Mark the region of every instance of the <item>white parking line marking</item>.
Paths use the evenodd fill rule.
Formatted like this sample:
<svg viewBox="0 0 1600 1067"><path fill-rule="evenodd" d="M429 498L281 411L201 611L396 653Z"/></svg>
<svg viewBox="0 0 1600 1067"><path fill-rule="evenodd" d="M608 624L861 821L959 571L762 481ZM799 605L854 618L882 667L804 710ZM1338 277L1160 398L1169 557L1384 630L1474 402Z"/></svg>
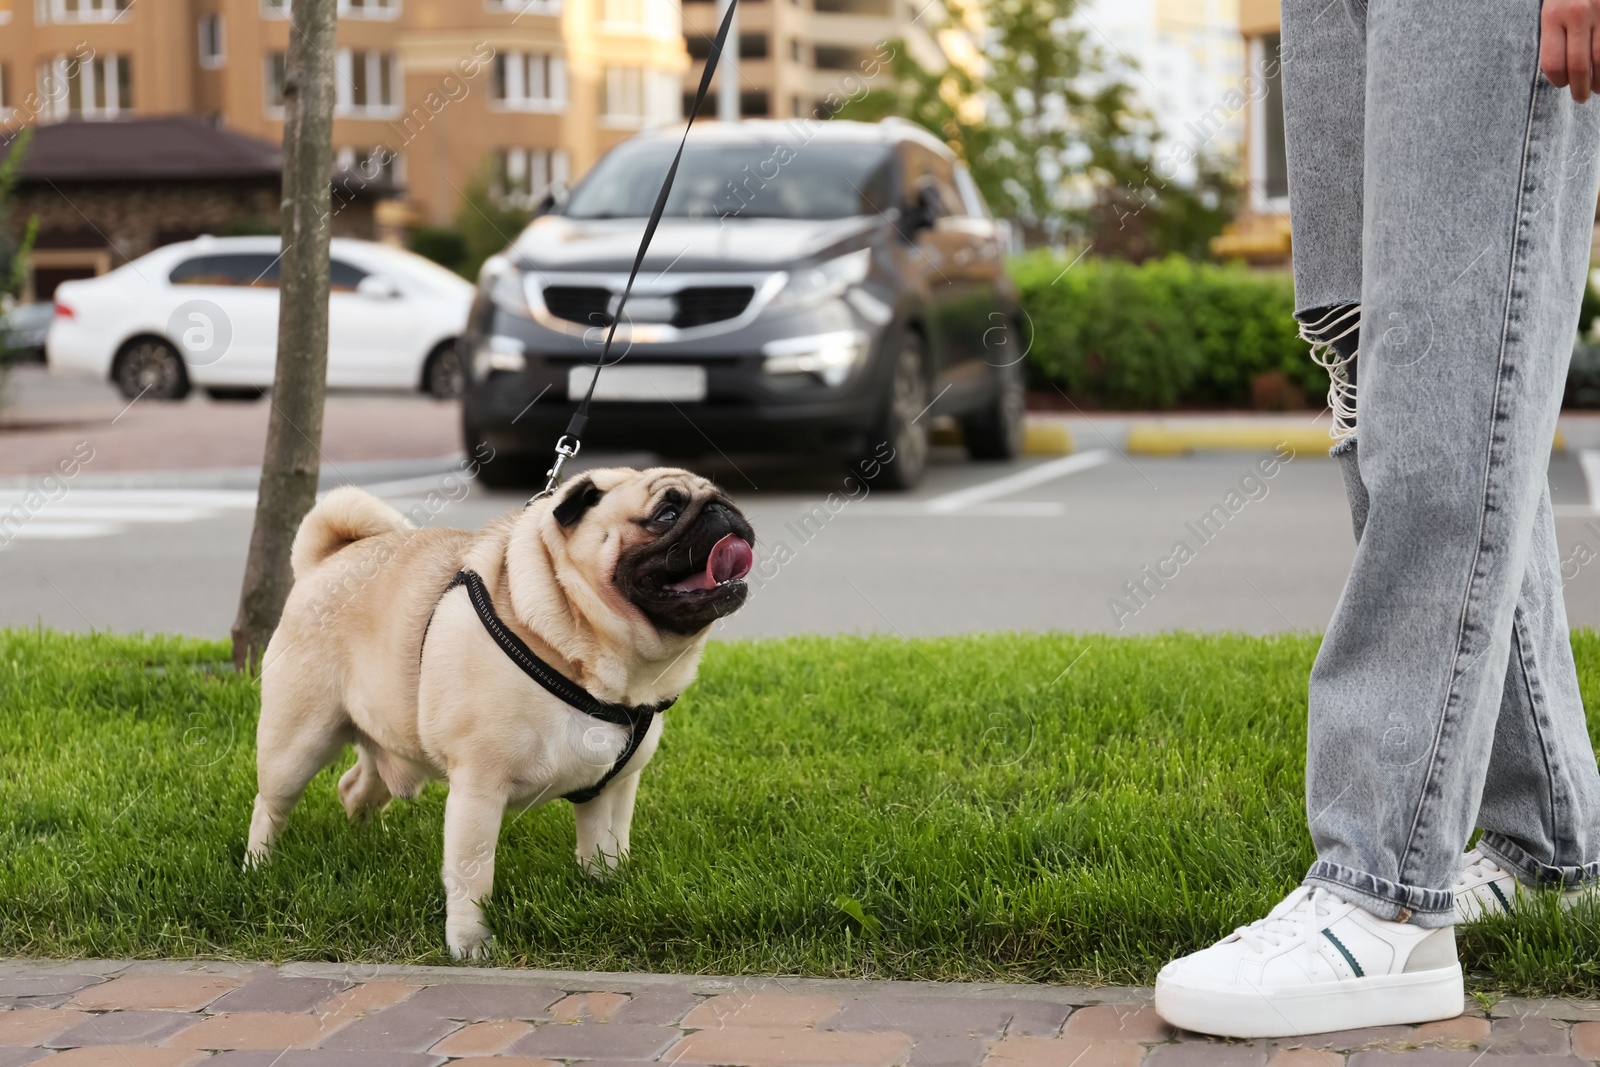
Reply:
<svg viewBox="0 0 1600 1067"><path fill-rule="evenodd" d="M1099 466L1107 462L1111 456L1108 450L1099 449L1046 462L998 479L936 497L924 503L925 511L934 514L949 514L963 511L977 504L984 503L1073 474Z"/></svg>
<svg viewBox="0 0 1600 1067"><path fill-rule="evenodd" d="M218 513L217 509L187 507L141 506L79 506L68 502L41 510L41 517L56 522L112 521L138 523L185 523L212 517Z"/></svg>
<svg viewBox="0 0 1600 1067"><path fill-rule="evenodd" d="M976 504L957 511L931 512L924 502L866 502L850 506L842 515L868 517L924 517L934 516L961 518L965 517L988 518L1001 517L1024 518L1054 518L1064 516L1067 512L1066 504L1060 502L1013 501Z"/></svg>
<svg viewBox="0 0 1600 1067"><path fill-rule="evenodd" d="M120 531L121 527L114 523L85 523L33 521L13 531L8 540L56 540L85 539L112 535Z"/></svg>
<svg viewBox="0 0 1600 1067"><path fill-rule="evenodd" d="M1579 451L1578 459L1587 483L1590 513L1600 514L1600 450L1586 449Z"/></svg>

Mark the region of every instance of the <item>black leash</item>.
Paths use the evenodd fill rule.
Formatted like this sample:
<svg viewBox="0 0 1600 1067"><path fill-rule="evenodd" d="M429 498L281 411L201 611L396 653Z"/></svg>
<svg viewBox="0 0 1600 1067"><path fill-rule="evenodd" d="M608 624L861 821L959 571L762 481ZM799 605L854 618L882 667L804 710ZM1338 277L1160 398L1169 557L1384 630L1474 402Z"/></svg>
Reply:
<svg viewBox="0 0 1600 1067"><path fill-rule="evenodd" d="M577 455L581 447L581 436L586 427L591 400L602 368L606 365L618 324L652 239L658 227L682 157L688 134L706 96L728 36L738 1L730 0L713 42L679 146L658 194L630 271L625 288L610 322L601 353L586 391L563 434L556 443L554 464L547 474L546 486L533 500L551 494L559 483L562 468L567 460Z"/></svg>
<svg viewBox="0 0 1600 1067"><path fill-rule="evenodd" d="M457 572L445 593L464 585L474 608L485 628L506 655L530 677L559 700L594 718L629 729L628 740L616 760L597 783L564 795L565 799L577 804L592 800L619 774L639 748L657 715L673 705L675 698L653 705L630 706L601 700L564 676L535 654L496 614L487 586L475 571L462 570Z"/></svg>

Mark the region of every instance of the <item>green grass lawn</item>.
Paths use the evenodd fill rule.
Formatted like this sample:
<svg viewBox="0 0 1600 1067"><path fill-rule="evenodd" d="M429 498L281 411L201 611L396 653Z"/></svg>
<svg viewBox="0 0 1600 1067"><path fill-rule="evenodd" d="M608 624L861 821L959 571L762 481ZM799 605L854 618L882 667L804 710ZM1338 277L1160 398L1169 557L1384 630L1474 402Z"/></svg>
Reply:
<svg viewBox="0 0 1600 1067"><path fill-rule="evenodd" d="M1302 810L1305 684L1315 648L1300 637L995 635L909 642L872 637L713 644L698 682L669 714L666 736L642 786L631 862L619 878L596 884L577 873L569 805L558 802L515 818L502 833L495 891L496 965L944 979L1149 983L1161 962L1257 917L1297 882L1312 858ZM211 668L227 654L220 643L0 630L0 955L246 958L444 963L441 828L444 790L437 785L363 830L347 825L333 788L340 767L315 779L267 870L240 871L254 782L255 683ZM1461 932L1462 955L1479 991L1600 996L1600 914L1534 915ZM1591 708L1600 696L1600 637L1586 632L1574 640Z"/></svg>

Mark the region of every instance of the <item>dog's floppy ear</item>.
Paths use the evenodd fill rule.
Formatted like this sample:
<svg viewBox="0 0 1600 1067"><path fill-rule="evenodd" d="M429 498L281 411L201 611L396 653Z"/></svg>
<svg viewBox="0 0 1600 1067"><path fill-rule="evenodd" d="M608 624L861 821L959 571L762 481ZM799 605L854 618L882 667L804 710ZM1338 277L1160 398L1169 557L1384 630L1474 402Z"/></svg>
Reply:
<svg viewBox="0 0 1600 1067"><path fill-rule="evenodd" d="M588 478L584 478L577 481L555 506L551 513L560 526L564 528L570 527L577 523L587 511L599 503L605 493Z"/></svg>

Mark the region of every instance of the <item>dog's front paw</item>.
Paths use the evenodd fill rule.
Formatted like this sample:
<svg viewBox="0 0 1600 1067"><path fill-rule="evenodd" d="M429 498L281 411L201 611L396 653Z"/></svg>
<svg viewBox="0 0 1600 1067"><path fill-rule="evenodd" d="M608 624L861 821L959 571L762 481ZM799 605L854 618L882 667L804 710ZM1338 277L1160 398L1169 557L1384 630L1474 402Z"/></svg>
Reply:
<svg viewBox="0 0 1600 1067"><path fill-rule="evenodd" d="M454 960L483 959L488 955L493 938L491 929L480 920L473 918L447 919L447 942L451 956Z"/></svg>

